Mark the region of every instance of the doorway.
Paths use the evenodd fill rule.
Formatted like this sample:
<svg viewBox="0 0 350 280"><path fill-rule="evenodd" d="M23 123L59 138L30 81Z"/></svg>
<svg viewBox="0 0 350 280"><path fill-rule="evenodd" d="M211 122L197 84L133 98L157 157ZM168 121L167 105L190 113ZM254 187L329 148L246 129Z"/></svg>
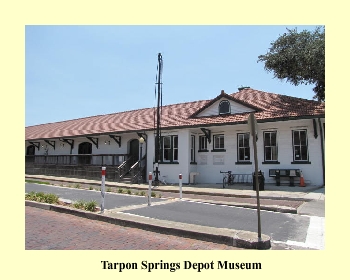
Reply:
<svg viewBox="0 0 350 280"><path fill-rule="evenodd" d="M78 150L79 158L78 160L79 164L84 164L82 165L89 164L90 166L91 162L92 146L92 144L88 142L84 142L80 144ZM85 156L79 156L82 154L89 154Z"/></svg>
<svg viewBox="0 0 350 280"><path fill-rule="evenodd" d="M139 143L138 139L134 139L130 141L130 147L129 156L133 157L132 158L131 162L133 163L130 165L132 165L138 161L139 157Z"/></svg>
<svg viewBox="0 0 350 280"><path fill-rule="evenodd" d="M31 145L27 147L26 151L26 155L25 159L26 163L34 163L35 159L35 146L33 145Z"/></svg>

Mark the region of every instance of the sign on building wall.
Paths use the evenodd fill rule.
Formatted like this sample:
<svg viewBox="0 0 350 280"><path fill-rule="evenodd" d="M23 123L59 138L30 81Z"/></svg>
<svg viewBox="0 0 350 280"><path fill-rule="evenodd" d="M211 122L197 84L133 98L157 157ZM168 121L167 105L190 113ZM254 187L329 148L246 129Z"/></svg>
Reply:
<svg viewBox="0 0 350 280"><path fill-rule="evenodd" d="M213 164L216 165L224 165L225 163L224 155L213 155Z"/></svg>

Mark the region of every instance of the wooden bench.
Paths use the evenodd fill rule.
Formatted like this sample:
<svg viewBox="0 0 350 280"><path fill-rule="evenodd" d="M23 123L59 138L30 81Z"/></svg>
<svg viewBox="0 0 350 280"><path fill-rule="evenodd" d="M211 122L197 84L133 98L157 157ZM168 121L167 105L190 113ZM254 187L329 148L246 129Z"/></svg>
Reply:
<svg viewBox="0 0 350 280"><path fill-rule="evenodd" d="M295 186L294 183L294 178L299 177L300 177L300 169L269 169L269 177L275 177L276 179L276 186L280 186L281 182L281 178L289 178L289 186Z"/></svg>

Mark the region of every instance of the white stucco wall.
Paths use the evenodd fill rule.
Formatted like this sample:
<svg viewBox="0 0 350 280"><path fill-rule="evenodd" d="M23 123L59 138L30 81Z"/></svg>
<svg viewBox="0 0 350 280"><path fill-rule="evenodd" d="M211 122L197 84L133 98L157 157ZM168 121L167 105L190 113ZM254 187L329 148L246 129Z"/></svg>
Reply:
<svg viewBox="0 0 350 280"><path fill-rule="evenodd" d="M251 174L254 170L254 156L253 151L252 138L250 138L250 160L253 164L245 165L236 164L237 160L237 133L242 133L249 132L248 124L241 124L239 125L208 127L211 131L211 143L207 145L208 152L198 152L199 146L199 136L204 135L199 128L195 128L171 130L163 130L161 135L178 135L179 159L177 164L159 164L160 175L160 179L165 178L166 182L178 184L178 174L183 174L183 184L189 183L190 175L191 172L200 172L196 179L196 183L222 183L222 175L219 171L226 171L230 170L234 173L247 174ZM305 180L312 185L323 185L323 174L321 144L321 138L323 135L319 130L319 124L317 119L318 138L314 138L314 129L312 119L264 123L258 123L258 140L257 144L259 167L265 174L266 183L274 183L275 179L268 177L269 169L302 169ZM99 149L92 143L92 154L129 154L129 142L133 139L138 139L137 133L128 133L126 134L121 134L121 147L111 138L107 135L99 136ZM296 129L307 129L309 160L311 164L293 164L292 131ZM261 164L264 160L263 131L277 130L278 157L279 164ZM45 155L46 145L49 155L65 155L70 154L70 145L62 142L56 139L56 146L55 150L44 141L40 141L40 150L35 149L35 155ZM147 151L147 174L154 171L155 142L154 132L151 131L147 133L147 143L143 143L143 154ZM213 152L213 134L224 134L225 148L225 152ZM72 154L77 154L78 150L79 144L83 142L91 142L85 137L75 138L74 147ZM191 135L195 135L195 154L196 164L191 164ZM31 144L26 140L25 149ZM321 119L322 127L325 119ZM110 141L106 145L104 141ZM60 146L61 142L64 146Z"/></svg>
<svg viewBox="0 0 350 280"><path fill-rule="evenodd" d="M214 183L221 184L223 175L219 172L229 170L237 174L251 174L255 170L252 138L250 138L250 158L251 164L236 164L237 160L237 133L244 133L249 132L248 125L244 124L239 125L212 127L208 127L211 131L211 143L207 145L208 152L198 152L199 144L199 135L205 135L197 129L186 129L168 132L163 132L162 135L178 135L179 139L179 164L160 164L159 169L162 176L166 176L167 182L174 183L178 183L178 173L183 174L183 183L189 183L189 178L190 172L197 172L201 173L196 177L196 183ZM314 137L313 119L307 119L305 120L298 120L278 122L262 123L258 123L258 140L257 145L258 153L259 169L264 172L266 183L275 183L275 179L269 176L269 169L302 169L304 178L310 185L323 185L321 142L321 135L317 121L318 138ZM308 146L309 158L310 164L293 164L292 130L307 129ZM264 158L263 131L274 131L277 130L278 160L279 164L263 164ZM216 134L224 134L225 140L225 152L213 152L213 143L212 136ZM154 158L154 137L150 137L149 146L148 172L153 171L152 167ZM196 149L196 164L190 164L191 135L195 135Z"/></svg>
<svg viewBox="0 0 350 280"><path fill-rule="evenodd" d="M177 135L178 137L179 158L178 163L160 163L159 166L160 175L159 179L161 180L165 179L167 183L168 182L173 183L178 183L179 174L182 174L183 178L183 183L188 183L190 168L190 133L188 129L179 130L163 131L161 136L166 136ZM152 172L153 176L154 176L153 172L155 169L154 161L155 157L155 138L153 133L149 133L148 149L147 172Z"/></svg>
<svg viewBox="0 0 350 280"><path fill-rule="evenodd" d="M311 119L309 120L305 120L278 122L264 123L258 124L258 138L257 147L258 153L259 169L264 172L266 183L274 183L276 179L269 177L269 169L302 169L304 178L310 185L323 185L322 171L321 135L317 121L318 136L315 140L314 133L313 123ZM253 164L247 165L236 164L237 160L237 133L242 133L249 132L247 125L243 124L229 127L211 128L212 134L220 133L225 135L225 152L211 152L214 143L208 143L208 152L197 152L196 156L197 166L196 171L201 174L195 180L200 183L222 183L222 175L219 171L231 171L238 174L251 174L255 170L252 138L250 138L250 160ZM292 131L298 129L307 129L308 144L309 160L312 164L293 164ZM263 131L277 130L278 158L279 164L261 164L264 160ZM198 137L196 137L196 147L198 147ZM223 164L218 164L219 159L223 161Z"/></svg>

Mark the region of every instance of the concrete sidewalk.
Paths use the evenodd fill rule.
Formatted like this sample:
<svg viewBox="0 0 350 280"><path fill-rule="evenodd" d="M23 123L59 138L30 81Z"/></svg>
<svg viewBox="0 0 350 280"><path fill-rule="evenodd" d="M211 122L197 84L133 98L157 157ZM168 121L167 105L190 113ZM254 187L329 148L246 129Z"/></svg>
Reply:
<svg viewBox="0 0 350 280"><path fill-rule="evenodd" d="M298 200L303 201L320 200L324 200L325 195L324 192L324 187L314 186L299 187L299 186L292 187L288 186L276 186L273 184L265 184L265 190L259 192L259 196L261 199L284 200ZM182 194L189 194L206 195L230 197L256 198L256 191L252 189L252 185L242 184L236 184L223 189L221 184L197 184L195 185L183 185L182 190ZM31 180L53 181L77 184L83 184L88 185L101 186L101 181L97 180L63 177L36 175L27 175L26 173L25 178ZM105 184L106 187L127 188L142 190L148 190L148 184L131 184L106 181ZM175 193L179 192L179 185L162 185L153 188L153 190L158 191Z"/></svg>

